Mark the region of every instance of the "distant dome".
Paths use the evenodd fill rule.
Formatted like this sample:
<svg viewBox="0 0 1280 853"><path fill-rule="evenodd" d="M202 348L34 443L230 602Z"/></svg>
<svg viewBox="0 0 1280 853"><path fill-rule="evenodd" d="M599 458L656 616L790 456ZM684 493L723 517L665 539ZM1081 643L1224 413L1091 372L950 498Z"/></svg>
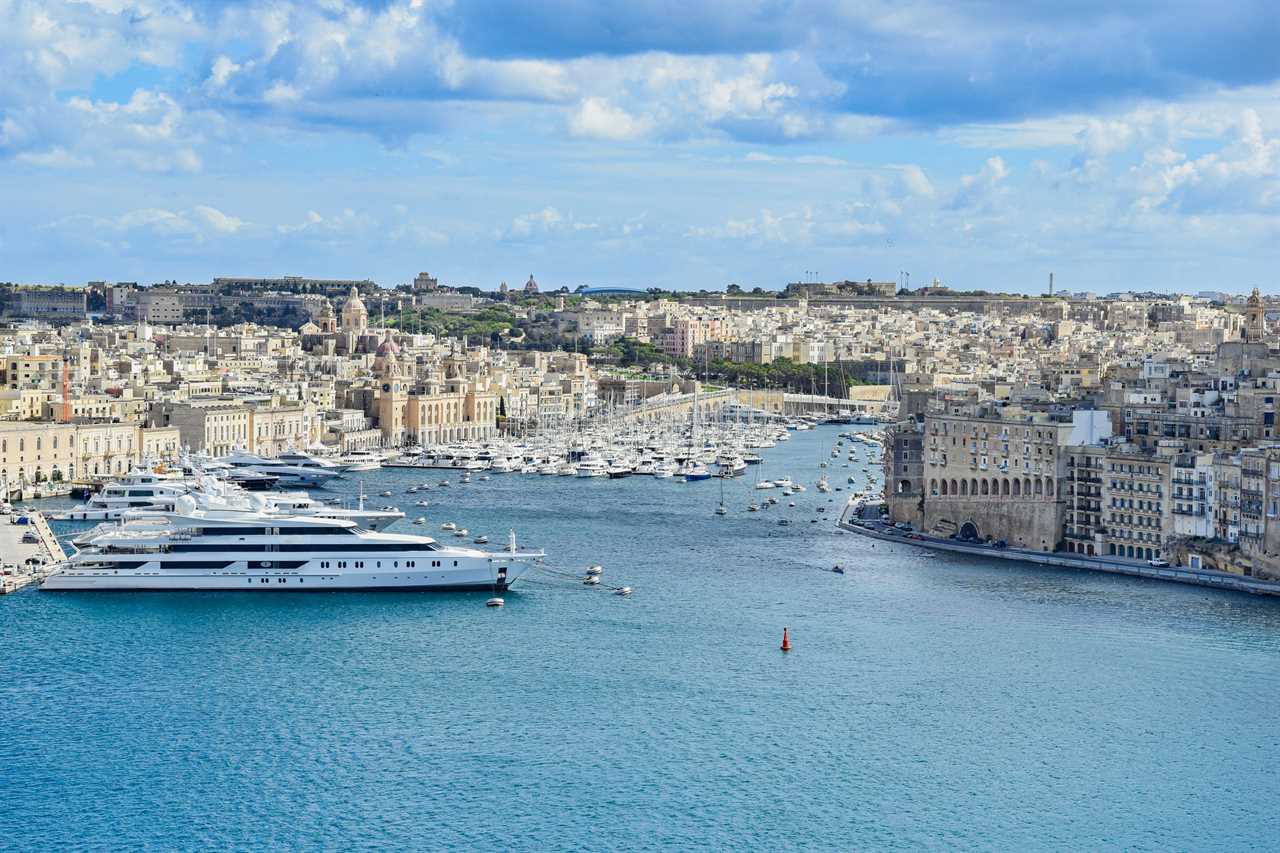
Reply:
<svg viewBox="0 0 1280 853"><path fill-rule="evenodd" d="M391 338L389 332L387 336L379 345L374 355L379 358L384 358L388 356L398 356L400 352L400 348Z"/></svg>

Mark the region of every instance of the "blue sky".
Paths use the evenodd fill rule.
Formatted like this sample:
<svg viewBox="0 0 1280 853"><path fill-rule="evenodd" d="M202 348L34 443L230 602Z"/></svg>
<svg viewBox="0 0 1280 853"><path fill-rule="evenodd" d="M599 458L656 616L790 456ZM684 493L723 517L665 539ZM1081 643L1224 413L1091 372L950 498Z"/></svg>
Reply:
<svg viewBox="0 0 1280 853"><path fill-rule="evenodd" d="M942 280L956 287L1037 292L1051 273L1068 289L1271 290L1280 244L1280 15L1270 2L875 2L871 0L719 2L572 0L233 2L0 0L0 281L191 280L238 274L370 277L392 286L425 269L449 283L493 287L534 274L545 287L580 284L722 289L729 282L773 288L816 272L819 278Z"/></svg>

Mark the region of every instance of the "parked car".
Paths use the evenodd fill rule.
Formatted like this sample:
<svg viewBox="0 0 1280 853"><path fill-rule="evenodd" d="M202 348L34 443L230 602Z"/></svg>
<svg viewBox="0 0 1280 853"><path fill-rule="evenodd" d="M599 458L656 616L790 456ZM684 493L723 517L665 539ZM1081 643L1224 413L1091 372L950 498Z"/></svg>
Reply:
<svg viewBox="0 0 1280 853"><path fill-rule="evenodd" d="M1169 561L1161 558L1154 558L1147 561L1148 565L1157 568L1165 568L1170 567Z"/></svg>
<svg viewBox="0 0 1280 853"><path fill-rule="evenodd" d="M39 542L39 538L35 532L27 529L23 534L21 538L22 543L27 544L36 544Z"/></svg>

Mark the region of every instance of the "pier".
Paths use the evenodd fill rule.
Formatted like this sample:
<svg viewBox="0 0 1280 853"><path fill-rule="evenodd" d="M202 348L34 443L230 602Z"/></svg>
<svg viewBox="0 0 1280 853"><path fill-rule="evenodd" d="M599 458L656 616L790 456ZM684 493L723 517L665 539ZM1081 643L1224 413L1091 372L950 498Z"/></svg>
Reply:
<svg viewBox="0 0 1280 853"><path fill-rule="evenodd" d="M932 550L985 558L1028 563L1204 586L1259 595L1280 596L1280 584L1218 571L1174 566L1158 567L1145 563L1094 556L1089 557L1061 552L1043 552L1012 548L996 548L991 545L939 538L911 530L901 530L878 520L852 517L853 504L847 504L837 524L842 530L875 539Z"/></svg>
<svg viewBox="0 0 1280 853"><path fill-rule="evenodd" d="M0 594L15 592L41 579L48 567L65 559L65 554L53 533L43 513L16 511L0 520L0 563L3 567L0 577ZM23 542L24 534L30 532L35 536L36 542ZM18 518L27 518L27 523L18 523Z"/></svg>

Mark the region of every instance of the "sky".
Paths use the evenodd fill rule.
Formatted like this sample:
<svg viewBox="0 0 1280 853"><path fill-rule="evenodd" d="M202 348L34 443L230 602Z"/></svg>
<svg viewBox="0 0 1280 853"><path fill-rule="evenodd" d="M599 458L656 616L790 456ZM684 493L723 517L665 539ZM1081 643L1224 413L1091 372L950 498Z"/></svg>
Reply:
<svg viewBox="0 0 1280 853"><path fill-rule="evenodd" d="M45 282L207 280L231 275L369 278L393 287L426 270L450 285L520 285L532 273L544 289L568 285L720 289L730 283L771 289L804 280L940 281L955 288L1042 293L1052 272L1059 290L1273 291L1280 249L1280 15L1274 1L830 0L824 2L684 0L412 0L273 2L150 0L0 0L0 281Z"/></svg>

